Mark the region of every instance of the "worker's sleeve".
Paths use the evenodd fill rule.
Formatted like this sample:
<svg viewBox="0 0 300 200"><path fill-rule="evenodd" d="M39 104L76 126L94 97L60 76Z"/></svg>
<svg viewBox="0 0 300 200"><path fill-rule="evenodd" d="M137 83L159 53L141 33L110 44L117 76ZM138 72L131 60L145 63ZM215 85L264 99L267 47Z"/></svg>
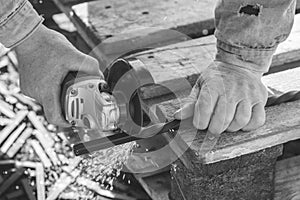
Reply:
<svg viewBox="0 0 300 200"><path fill-rule="evenodd" d="M43 18L40 16L38 14L27 0L0 0L0 41L5 47L10 48L18 45L33 33L42 22Z"/></svg>
<svg viewBox="0 0 300 200"><path fill-rule="evenodd" d="M219 0L215 10L215 22L216 28L215 35L217 39L217 47L218 51L216 56L216 60L243 67L262 73L267 72L271 63L272 57L279 43L285 40L290 33L293 23L296 4L296 0Z"/></svg>

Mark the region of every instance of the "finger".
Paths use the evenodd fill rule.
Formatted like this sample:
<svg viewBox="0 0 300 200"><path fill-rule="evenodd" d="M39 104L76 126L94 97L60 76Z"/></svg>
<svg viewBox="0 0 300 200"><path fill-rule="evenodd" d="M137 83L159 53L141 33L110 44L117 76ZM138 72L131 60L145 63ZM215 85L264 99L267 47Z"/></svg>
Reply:
<svg viewBox="0 0 300 200"><path fill-rule="evenodd" d="M216 104L217 103L218 95L216 92L212 91L211 92L207 86L204 86L201 90L197 101L195 106L193 122L194 126L198 129L202 130L207 128L208 126Z"/></svg>
<svg viewBox="0 0 300 200"><path fill-rule="evenodd" d="M192 90L190 94L183 107L175 112L174 115L175 119L186 119L192 117L194 114L195 104L196 104L199 93L199 89L200 90L198 85L195 85Z"/></svg>
<svg viewBox="0 0 300 200"><path fill-rule="evenodd" d="M65 118L62 113L62 108L60 103L60 99L58 94L60 94L60 91L55 90L55 91L48 94L43 97L42 102L42 103L47 121L58 126L63 127L70 127L70 125L65 119Z"/></svg>
<svg viewBox="0 0 300 200"><path fill-rule="evenodd" d="M218 100L211 118L208 130L210 130L207 132L213 133L211 134L217 135L223 132L224 131L225 119L225 118L227 114L227 104L226 99L224 96L220 96L218 99Z"/></svg>
<svg viewBox="0 0 300 200"><path fill-rule="evenodd" d="M103 78L103 75L100 69L98 61L94 58L84 54L82 58L81 59L83 60L78 61L78 66L71 66L71 68L70 70L74 71L79 70L77 71L83 72L90 75L99 76L102 78Z"/></svg>
<svg viewBox="0 0 300 200"><path fill-rule="evenodd" d="M231 132L235 132L245 127L249 122L251 117L251 113L252 111L250 103L247 101L241 101L237 106L235 115L233 120L227 129L227 131Z"/></svg>
<svg viewBox="0 0 300 200"><path fill-rule="evenodd" d="M265 122L266 118L265 109L262 103L258 103L260 104L256 104L252 109L252 114L250 122L241 130L245 131L250 131L258 128L262 126Z"/></svg>
<svg viewBox="0 0 300 200"><path fill-rule="evenodd" d="M237 103L234 103L226 102L226 112L225 121L224 123L222 132L224 132L226 129L227 131L227 129L231 123L233 121L234 117L236 111Z"/></svg>

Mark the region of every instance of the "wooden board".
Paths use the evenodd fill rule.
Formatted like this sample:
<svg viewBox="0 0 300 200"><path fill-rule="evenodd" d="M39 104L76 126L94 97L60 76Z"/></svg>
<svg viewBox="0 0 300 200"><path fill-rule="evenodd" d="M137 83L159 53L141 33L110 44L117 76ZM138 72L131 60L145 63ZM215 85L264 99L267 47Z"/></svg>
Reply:
<svg viewBox="0 0 300 200"><path fill-rule="evenodd" d="M216 1L203 0L199 1L189 0L164 0L160 1L150 0L146 0L142 1L138 0L99 0L87 4L88 10L88 20L79 13L76 6L72 7L75 12L97 38L101 41L106 38L142 28L151 28L168 29L172 28L190 36L208 35L210 29L214 29L213 16L213 12Z"/></svg>
<svg viewBox="0 0 300 200"><path fill-rule="evenodd" d="M90 55L91 55L97 58L100 64L100 68L103 72L106 66L108 66L112 61L121 56L135 50L145 49L154 48L163 46L188 40L189 37L176 31L167 29L168 30L149 29L141 30L137 32L133 33L118 34L116 37L110 38L105 41L99 40L98 36L93 32L90 28L86 27L86 23L89 23L88 4L85 3L78 5L73 9L69 6L62 4L60 0L53 0L56 4L69 18L75 26L80 34L87 44L91 49Z"/></svg>

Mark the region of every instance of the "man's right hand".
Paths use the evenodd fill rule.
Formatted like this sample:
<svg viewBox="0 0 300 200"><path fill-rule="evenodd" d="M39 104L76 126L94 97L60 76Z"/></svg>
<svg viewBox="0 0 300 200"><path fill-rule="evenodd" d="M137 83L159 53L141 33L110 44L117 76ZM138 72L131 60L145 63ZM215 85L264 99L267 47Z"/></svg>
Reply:
<svg viewBox="0 0 300 200"><path fill-rule="evenodd" d="M70 126L63 117L60 100L61 88L61 83L70 71L80 71L91 75L95 75L103 78L103 74L100 72L97 60L78 51L64 36L41 25L33 34L18 46L16 48L17 57L20 65L19 69L20 75L20 84L21 90L24 94L37 100L43 106L46 118L51 123L61 126L66 127Z"/></svg>

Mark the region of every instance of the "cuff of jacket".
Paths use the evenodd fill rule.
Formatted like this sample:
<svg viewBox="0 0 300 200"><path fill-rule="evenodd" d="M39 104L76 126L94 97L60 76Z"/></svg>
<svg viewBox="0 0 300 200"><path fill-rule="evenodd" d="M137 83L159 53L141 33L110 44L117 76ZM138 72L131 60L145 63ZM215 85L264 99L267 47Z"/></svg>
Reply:
<svg viewBox="0 0 300 200"><path fill-rule="evenodd" d="M220 40L217 40L217 49L216 60L219 61L238 66L242 68L245 68L258 73L262 74L268 72L270 66L272 61L273 55L274 54L277 47L277 45L271 48L264 49L260 49L243 47L234 46L226 43Z"/></svg>
<svg viewBox="0 0 300 200"><path fill-rule="evenodd" d="M31 4L27 1L23 1L15 11L4 20L0 23L0 41L4 46L8 48L12 48L18 45L30 36L42 23L44 19L40 16L38 14L34 9Z"/></svg>

